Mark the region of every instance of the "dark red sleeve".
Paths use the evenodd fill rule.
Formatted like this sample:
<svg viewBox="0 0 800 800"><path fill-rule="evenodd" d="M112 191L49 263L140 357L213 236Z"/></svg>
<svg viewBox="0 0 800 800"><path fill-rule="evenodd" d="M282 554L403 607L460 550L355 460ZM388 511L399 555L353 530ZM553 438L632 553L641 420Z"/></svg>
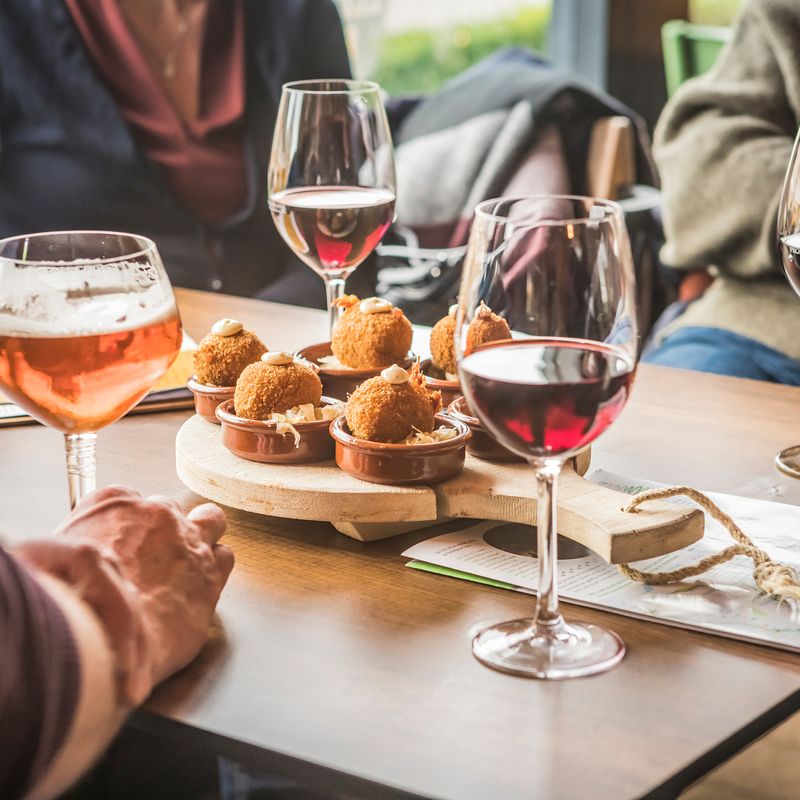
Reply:
<svg viewBox="0 0 800 800"><path fill-rule="evenodd" d="M25 569L0 547L0 799L15 800L23 796L46 771L64 740L75 712L80 688L80 667L78 651L69 626L61 610L51 597Z"/></svg>

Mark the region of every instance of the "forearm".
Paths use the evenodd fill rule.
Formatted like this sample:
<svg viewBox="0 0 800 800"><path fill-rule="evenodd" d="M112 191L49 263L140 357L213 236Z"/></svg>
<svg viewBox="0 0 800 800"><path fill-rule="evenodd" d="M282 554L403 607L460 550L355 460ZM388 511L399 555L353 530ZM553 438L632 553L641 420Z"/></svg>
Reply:
<svg viewBox="0 0 800 800"><path fill-rule="evenodd" d="M131 708L141 703L149 694L154 684L151 639L146 629L140 594L120 573L116 553L97 546L95 542L76 539L64 541L57 537L53 539L30 542L15 548L16 557L38 575L56 579L71 589L98 619L114 658L116 688L120 703Z"/></svg>
<svg viewBox="0 0 800 800"><path fill-rule="evenodd" d="M85 559L73 559L76 569L69 586L31 561L13 557L0 546L0 748L0 797L14 799L55 795L79 775L106 744L124 716L120 710L127 700L121 689L119 661L101 617L87 599L99 582L92 579L92 569L80 568ZM60 554L83 553L85 548L61 548ZM22 546L22 552L34 546Z"/></svg>
<svg viewBox="0 0 800 800"><path fill-rule="evenodd" d="M119 729L127 713L118 700L115 675L116 671L115 659L100 621L92 609L78 597L75 591L55 579L40 574L36 578L60 608L72 631L80 657L81 673L81 686L75 713L66 738L49 767L26 797L26 800L46 800L64 791L82 775L103 751Z"/></svg>
<svg viewBox="0 0 800 800"><path fill-rule="evenodd" d="M56 795L78 777L104 749L130 709L142 702L156 684L187 664L201 648L219 595L233 566L233 553L217 541L225 531L225 515L215 506L203 505L184 516L175 502L162 497L146 500L124 487L111 487L88 494L51 539L25 543L15 549L13 557L0 546L0 644L0 710L0 792L2 798L47 798Z"/></svg>

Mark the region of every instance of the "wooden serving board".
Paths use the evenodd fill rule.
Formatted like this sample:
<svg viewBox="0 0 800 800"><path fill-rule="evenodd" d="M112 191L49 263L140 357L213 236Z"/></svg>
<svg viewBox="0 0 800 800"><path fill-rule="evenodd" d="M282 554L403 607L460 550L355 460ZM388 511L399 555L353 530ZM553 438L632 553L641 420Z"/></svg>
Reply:
<svg viewBox="0 0 800 800"><path fill-rule="evenodd" d="M271 465L248 461L233 455L222 445L220 427L195 416L183 425L176 438L177 474L185 485L205 498L246 511L295 519L330 521L344 534L366 541L384 538L453 518L491 519L536 525L536 482L529 464L505 464L485 462L468 455L464 470L452 479L429 487L394 487L362 482L339 469L333 460L309 465ZM635 514L622 512L626 496L587 481L569 464L563 469L558 486L558 533L591 548L610 563L625 563L658 556L687 546L703 537L703 512L663 502L652 502ZM583 473L588 465L584 462L578 466Z"/></svg>

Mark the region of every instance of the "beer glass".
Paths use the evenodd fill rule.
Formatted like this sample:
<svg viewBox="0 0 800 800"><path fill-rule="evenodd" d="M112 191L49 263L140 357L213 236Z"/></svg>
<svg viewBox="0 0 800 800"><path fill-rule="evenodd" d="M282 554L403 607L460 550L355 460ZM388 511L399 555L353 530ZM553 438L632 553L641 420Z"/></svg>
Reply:
<svg viewBox="0 0 800 800"><path fill-rule="evenodd" d="M71 508L96 485L95 432L120 418L145 396L171 366L181 348L182 328L171 286L154 242L144 237L125 233L74 231L26 235L0 240L0 389L31 416L65 435Z"/></svg>

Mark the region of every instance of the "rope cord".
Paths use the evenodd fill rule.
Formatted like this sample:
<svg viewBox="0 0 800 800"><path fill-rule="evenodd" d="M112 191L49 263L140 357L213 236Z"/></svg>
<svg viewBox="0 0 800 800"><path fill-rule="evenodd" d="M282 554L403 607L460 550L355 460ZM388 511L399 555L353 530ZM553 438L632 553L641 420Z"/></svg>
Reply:
<svg viewBox="0 0 800 800"><path fill-rule="evenodd" d="M753 575L757 588L765 594L800 602L800 579L795 569L772 562L767 553L755 546L734 521L703 494L689 487L671 487L643 491L635 496L622 510L629 513L639 513L638 506L650 500L665 499L680 495L688 497L699 505L713 518L722 524L737 543L719 553L702 559L696 564L672 571L656 573L641 571L627 564L619 564L618 568L628 579L651 585L663 585L676 582L705 573L720 564L729 561L739 555L750 557L755 565Z"/></svg>

